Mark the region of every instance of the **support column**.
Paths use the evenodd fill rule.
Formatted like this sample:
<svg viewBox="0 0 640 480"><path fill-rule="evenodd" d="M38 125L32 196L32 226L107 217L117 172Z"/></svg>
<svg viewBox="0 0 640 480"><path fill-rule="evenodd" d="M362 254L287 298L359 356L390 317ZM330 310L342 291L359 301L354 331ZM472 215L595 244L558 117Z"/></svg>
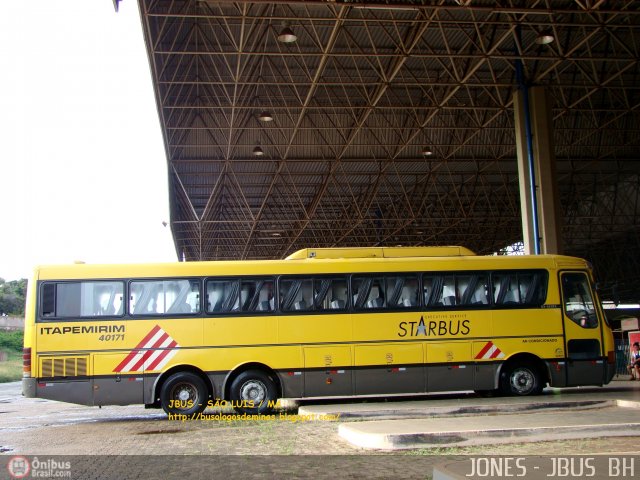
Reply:
<svg viewBox="0 0 640 480"><path fill-rule="evenodd" d="M515 93L514 102L517 159L518 167L524 248L526 254L535 254L535 231L537 226L540 253L561 253L561 222L559 198L557 185L556 162L553 144L551 110L544 87L530 87L526 93L521 89ZM528 138L526 118L528 110L531 134ZM525 103L525 95L528 95L528 109ZM529 164L533 160L533 169Z"/></svg>

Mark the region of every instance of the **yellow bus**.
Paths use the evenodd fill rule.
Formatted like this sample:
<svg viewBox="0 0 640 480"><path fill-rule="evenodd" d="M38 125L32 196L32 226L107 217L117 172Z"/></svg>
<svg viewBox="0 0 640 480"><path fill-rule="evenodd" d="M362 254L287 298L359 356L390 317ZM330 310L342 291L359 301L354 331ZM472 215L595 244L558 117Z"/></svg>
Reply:
<svg viewBox="0 0 640 480"><path fill-rule="evenodd" d="M280 261L230 261L135 265L78 265L39 267L28 290L25 336L23 395L95 406L138 404L164 409L169 414L193 415L224 399L242 413L269 413L278 398L378 396L471 390L484 394L532 395L540 393L545 385L556 387L606 384L614 377L614 338L598 301L590 266L585 260L564 256L478 256L462 247L303 249Z"/></svg>

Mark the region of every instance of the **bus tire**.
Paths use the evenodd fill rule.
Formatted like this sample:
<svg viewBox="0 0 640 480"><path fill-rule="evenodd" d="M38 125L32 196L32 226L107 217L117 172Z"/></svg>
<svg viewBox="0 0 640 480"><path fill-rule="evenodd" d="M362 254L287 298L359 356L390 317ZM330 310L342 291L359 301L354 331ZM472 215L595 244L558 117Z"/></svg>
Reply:
<svg viewBox="0 0 640 480"><path fill-rule="evenodd" d="M274 380L271 375L259 370L249 370L239 374L232 382L230 390L230 397L234 408L238 413L255 414L267 414L271 412L278 398L278 391Z"/></svg>
<svg viewBox="0 0 640 480"><path fill-rule="evenodd" d="M202 412L206 409L208 401L208 389L203 379L195 373L187 372L180 372L172 374L162 385L160 396L160 402L163 409L168 415L184 415L191 416Z"/></svg>
<svg viewBox="0 0 640 480"><path fill-rule="evenodd" d="M539 369L533 363L516 363L511 365L507 365L501 376L501 382L500 389L504 395L518 396L537 395L541 393L543 388L542 381Z"/></svg>

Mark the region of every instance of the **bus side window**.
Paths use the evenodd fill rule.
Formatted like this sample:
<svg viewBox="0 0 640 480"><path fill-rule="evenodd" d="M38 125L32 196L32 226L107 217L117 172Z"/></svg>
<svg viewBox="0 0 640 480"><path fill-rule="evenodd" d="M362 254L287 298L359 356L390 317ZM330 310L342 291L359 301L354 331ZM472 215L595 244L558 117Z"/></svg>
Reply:
<svg viewBox="0 0 640 480"><path fill-rule="evenodd" d="M546 291L546 276L540 272L533 273L519 274L519 282L520 296L523 303L530 305L540 305L544 303Z"/></svg>
<svg viewBox="0 0 640 480"><path fill-rule="evenodd" d="M56 317L81 317L81 284L77 282L73 283L58 283L56 291Z"/></svg>
<svg viewBox="0 0 640 480"><path fill-rule="evenodd" d="M518 285L517 274L513 273L501 273L497 274L494 274L492 278L494 287L494 302L498 305L511 305L520 303L520 295Z"/></svg>
<svg viewBox="0 0 640 480"><path fill-rule="evenodd" d="M282 311L301 311L312 310L314 306L313 295L313 279L282 279L280 282L280 295L281 303L280 307Z"/></svg>
<svg viewBox="0 0 640 480"><path fill-rule="evenodd" d="M367 300L364 306L365 308L372 309L382 308L386 306L386 297L384 289L384 279L375 279L369 291L369 295L367 296Z"/></svg>
<svg viewBox="0 0 640 480"><path fill-rule="evenodd" d="M412 275L405 275L407 276L390 277L386 277L387 307L392 308L404 308L417 306L418 292L418 284L417 277Z"/></svg>
<svg viewBox="0 0 640 480"><path fill-rule="evenodd" d="M268 280L264 280L259 287L259 291L257 293L257 299L255 303L255 311L274 311L274 281L270 279Z"/></svg>
<svg viewBox="0 0 640 480"><path fill-rule="evenodd" d="M219 311L221 311L222 303L224 299L224 282L208 281L206 285L206 297L207 301L206 306L206 312L209 313Z"/></svg>
<svg viewBox="0 0 640 480"><path fill-rule="evenodd" d="M434 302L434 292L436 281L434 277L425 275L423 278L423 296L424 306L427 306Z"/></svg>
<svg viewBox="0 0 640 480"><path fill-rule="evenodd" d="M162 286L162 281L139 281L135 282L131 282L130 291L130 299L129 310L132 315L153 315L164 311L164 298Z"/></svg>
<svg viewBox="0 0 640 480"><path fill-rule="evenodd" d="M43 286L43 295L41 316L46 317L71 318L84 318L108 316L121 316L123 312L123 302L124 286L123 282L109 281L86 281L82 282L68 282L48 283Z"/></svg>
<svg viewBox="0 0 640 480"><path fill-rule="evenodd" d="M494 272L491 277L493 286L494 302L497 305L510 305L529 306L533 307L542 305L545 302L548 276L546 272L542 271L513 271L509 272Z"/></svg>
<svg viewBox="0 0 640 480"><path fill-rule="evenodd" d="M206 285L207 295L207 313L226 313L239 309L239 300L238 296L239 290L239 279L228 279L226 280L209 280Z"/></svg>
<svg viewBox="0 0 640 480"><path fill-rule="evenodd" d="M242 281L240 291L240 311L247 311L249 308L251 300L255 292L255 282L250 282Z"/></svg>
<svg viewBox="0 0 640 480"><path fill-rule="evenodd" d="M188 280L167 281L163 282L165 300L165 304L169 305L166 310L166 314L186 314L199 313L200 309L200 282L196 280Z"/></svg>
<svg viewBox="0 0 640 480"><path fill-rule="evenodd" d="M480 274L476 279L475 287L472 294L470 298L470 305L488 305L489 301L488 297L489 287L488 279L486 274Z"/></svg>
<svg viewBox="0 0 640 480"><path fill-rule="evenodd" d="M330 278L332 279L323 278L323 279L314 279L314 303L317 310L338 310L345 309L347 305L347 278Z"/></svg>
<svg viewBox="0 0 640 480"><path fill-rule="evenodd" d="M338 306L337 300L333 300L334 294L334 282L339 282L339 279L323 278L316 278L313 282L313 304L315 309L320 310L324 310L344 308L346 303L341 307Z"/></svg>
<svg viewBox="0 0 640 480"><path fill-rule="evenodd" d="M124 306L122 301L124 292L123 291L123 282L83 282L83 298L90 299L87 310L90 316L110 316L114 315L118 316L122 315Z"/></svg>
<svg viewBox="0 0 640 480"><path fill-rule="evenodd" d="M443 283L440 297L436 300L436 305L441 306L453 306L457 305L455 276L451 275L443 277Z"/></svg>
<svg viewBox="0 0 640 480"><path fill-rule="evenodd" d="M199 280L177 279L167 280L150 280L130 282L130 293L129 310L132 315L167 315L200 313L200 284Z"/></svg>
<svg viewBox="0 0 640 480"><path fill-rule="evenodd" d="M469 275L464 275L456 274L455 277L455 291L456 305L466 305L470 304L469 297L474 287L472 284L474 279Z"/></svg>
<svg viewBox="0 0 640 480"><path fill-rule="evenodd" d="M46 283L42 288L42 317L55 317L55 294L56 284L52 283Z"/></svg>
<svg viewBox="0 0 640 480"><path fill-rule="evenodd" d="M327 308L323 306L328 303L327 299L331 285L331 279L315 279L313 283L313 303L314 307L321 310Z"/></svg>
<svg viewBox="0 0 640 480"><path fill-rule="evenodd" d="M417 277L412 277L405 282L399 302L405 307L414 307L418 306L418 281Z"/></svg>
<svg viewBox="0 0 640 480"><path fill-rule="evenodd" d="M353 304L355 309L375 309L384 308L386 305L386 301L385 282L384 278L376 277L355 277L352 279L353 297Z"/></svg>
<svg viewBox="0 0 640 480"><path fill-rule="evenodd" d="M254 311L262 312L273 311L273 292L274 280L270 278L266 279L243 279L241 283L240 298L241 311L255 312Z"/></svg>
<svg viewBox="0 0 640 480"><path fill-rule="evenodd" d="M280 304L280 309L283 311L289 311L293 309L293 306L299 294L302 287L302 281L299 279L281 279L279 283L280 288L279 292Z"/></svg>
<svg viewBox="0 0 640 480"><path fill-rule="evenodd" d="M484 272L479 274L463 276L457 276L457 287L460 294L460 304L463 305L473 306L486 305L489 303L488 298L488 287L487 276Z"/></svg>
<svg viewBox="0 0 640 480"><path fill-rule="evenodd" d="M368 300L369 295L373 282L373 278L363 277L352 277L352 295L353 305L352 303L354 309L360 309L365 308L366 301Z"/></svg>

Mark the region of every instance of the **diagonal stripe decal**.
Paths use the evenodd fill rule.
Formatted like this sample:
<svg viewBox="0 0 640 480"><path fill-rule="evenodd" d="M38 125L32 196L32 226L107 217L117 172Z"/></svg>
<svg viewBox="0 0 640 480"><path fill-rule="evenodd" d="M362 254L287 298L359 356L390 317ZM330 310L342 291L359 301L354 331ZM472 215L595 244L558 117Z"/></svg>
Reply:
<svg viewBox="0 0 640 480"><path fill-rule="evenodd" d="M128 366L124 368L128 371L140 371L148 358L156 352L152 350L147 350L139 357L135 363L127 365ZM148 347L145 348L162 348L166 339L169 338L168 334L161 330L147 343Z"/></svg>
<svg viewBox="0 0 640 480"><path fill-rule="evenodd" d="M479 359L484 357L485 354L490 350L493 345L493 342L489 341L488 343L484 345L484 346L481 350L476 356L475 359Z"/></svg>
<svg viewBox="0 0 640 480"><path fill-rule="evenodd" d="M157 324L131 352L125 358L114 370L114 372L118 372L122 371L125 366L136 357L140 353L136 349L140 348L150 340L157 332L160 328Z"/></svg>
<svg viewBox="0 0 640 480"><path fill-rule="evenodd" d="M158 325L156 325L113 370L115 372L126 372L149 371L156 370L165 366L168 362L177 352L176 348L179 346L175 340Z"/></svg>
<svg viewBox="0 0 640 480"><path fill-rule="evenodd" d="M145 364L145 370L148 371L158 370L162 369L171 358L178 352L174 349L177 345L176 341L172 341L165 350L159 350L160 353L156 359L151 361L151 359L149 365Z"/></svg>
<svg viewBox="0 0 640 480"><path fill-rule="evenodd" d="M492 341L488 341L478 353L475 357L476 360L482 359L485 360L487 359L504 358L504 354Z"/></svg>

